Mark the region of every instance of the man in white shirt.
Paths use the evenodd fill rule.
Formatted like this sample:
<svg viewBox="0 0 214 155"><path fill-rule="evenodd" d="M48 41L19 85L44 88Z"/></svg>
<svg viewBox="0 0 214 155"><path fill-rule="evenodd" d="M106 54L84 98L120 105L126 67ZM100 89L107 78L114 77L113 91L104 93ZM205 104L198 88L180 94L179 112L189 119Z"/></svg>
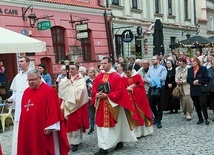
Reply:
<svg viewBox="0 0 214 155"><path fill-rule="evenodd" d="M24 56L20 56L18 62L19 67L21 71L17 74L13 80L10 88L13 92L13 95L7 100L13 102L13 108L15 108L14 121L13 135L12 144L12 155L17 155L17 141L19 122L21 110L21 102L23 94L23 93L28 86L27 77L27 73L29 69L28 69L30 61L30 60L28 57Z"/></svg>

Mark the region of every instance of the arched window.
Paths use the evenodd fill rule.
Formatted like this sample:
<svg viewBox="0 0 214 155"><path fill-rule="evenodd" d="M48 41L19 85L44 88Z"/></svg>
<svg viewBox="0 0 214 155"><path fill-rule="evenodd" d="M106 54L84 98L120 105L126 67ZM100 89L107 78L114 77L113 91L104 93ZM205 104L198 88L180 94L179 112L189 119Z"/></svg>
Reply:
<svg viewBox="0 0 214 155"><path fill-rule="evenodd" d="M59 27L55 26L57 27L52 27L51 30L52 39L54 52L55 56L55 60L57 64L60 60L65 60L65 55L66 57L65 50L65 44L64 33L65 29L61 27Z"/></svg>

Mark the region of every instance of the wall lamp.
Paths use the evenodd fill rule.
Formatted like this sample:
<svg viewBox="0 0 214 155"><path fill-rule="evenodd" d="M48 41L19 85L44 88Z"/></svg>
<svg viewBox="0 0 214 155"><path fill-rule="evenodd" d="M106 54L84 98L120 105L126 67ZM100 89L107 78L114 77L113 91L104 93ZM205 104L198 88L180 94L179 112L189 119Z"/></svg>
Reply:
<svg viewBox="0 0 214 155"><path fill-rule="evenodd" d="M31 4L30 6L26 7L28 8L22 7L22 17L23 21L27 21L26 17L25 15L28 10L30 9L31 10L31 14L27 16L27 17L29 20L30 26L33 28L35 25L36 21L38 21L40 19L46 19L50 17L53 17L53 15L49 16L48 15L41 17L37 18L35 14L34 12L33 14L33 7Z"/></svg>
<svg viewBox="0 0 214 155"><path fill-rule="evenodd" d="M28 10L30 9L31 10L31 14L29 15L28 16L31 28L32 27L33 28L35 24L37 19L35 14L33 14L33 7L31 4L30 6L26 7L28 8L22 7L22 17L23 21L26 21L27 20L25 15Z"/></svg>

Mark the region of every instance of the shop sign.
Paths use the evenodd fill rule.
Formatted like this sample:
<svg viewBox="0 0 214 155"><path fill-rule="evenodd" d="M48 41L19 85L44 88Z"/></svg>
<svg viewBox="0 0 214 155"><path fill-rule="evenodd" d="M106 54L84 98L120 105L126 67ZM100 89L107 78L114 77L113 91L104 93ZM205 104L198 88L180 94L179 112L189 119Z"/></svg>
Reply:
<svg viewBox="0 0 214 155"><path fill-rule="evenodd" d="M4 9L0 8L0 14L14 15L18 15L18 10L14 9L10 9L6 8Z"/></svg>
<svg viewBox="0 0 214 155"><path fill-rule="evenodd" d="M88 38L88 32L79 32L76 34L76 38L79 39L83 39Z"/></svg>
<svg viewBox="0 0 214 155"><path fill-rule="evenodd" d="M47 21L42 21L37 23L37 29L40 30L46 30L51 28L51 23L48 19Z"/></svg>
<svg viewBox="0 0 214 155"><path fill-rule="evenodd" d="M125 30L124 32L123 30L122 36L122 40L127 43L131 42L133 39L133 32L132 34L131 30Z"/></svg>
<svg viewBox="0 0 214 155"><path fill-rule="evenodd" d="M77 32L82 31L87 31L88 29L88 24L86 23L84 24L82 24L76 25L76 31L79 31Z"/></svg>

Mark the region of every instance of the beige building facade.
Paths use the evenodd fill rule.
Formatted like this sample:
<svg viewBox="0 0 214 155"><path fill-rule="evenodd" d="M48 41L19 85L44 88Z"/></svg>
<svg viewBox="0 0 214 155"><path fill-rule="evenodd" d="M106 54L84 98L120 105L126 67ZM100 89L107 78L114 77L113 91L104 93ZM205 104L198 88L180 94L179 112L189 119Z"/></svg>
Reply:
<svg viewBox="0 0 214 155"><path fill-rule="evenodd" d="M160 19L163 24L164 45L164 49L165 55L174 50L169 47L170 43L175 43L182 40L187 38L189 36L193 36L199 33L199 35L205 35L213 33L213 0L175 0L110 0L107 4L111 8L113 16L112 20L113 40L115 51L115 57L124 56L122 57L126 58L130 56L134 56L137 58L141 58L150 59L153 54L153 32L154 34L153 24L155 23L156 19ZM125 30L130 30L133 34L133 39L131 42L127 43L123 41L122 35ZM144 34L138 36L137 27L141 27ZM187 49L174 49L177 50L181 50L185 51ZM200 21L201 18L208 21Z"/></svg>

